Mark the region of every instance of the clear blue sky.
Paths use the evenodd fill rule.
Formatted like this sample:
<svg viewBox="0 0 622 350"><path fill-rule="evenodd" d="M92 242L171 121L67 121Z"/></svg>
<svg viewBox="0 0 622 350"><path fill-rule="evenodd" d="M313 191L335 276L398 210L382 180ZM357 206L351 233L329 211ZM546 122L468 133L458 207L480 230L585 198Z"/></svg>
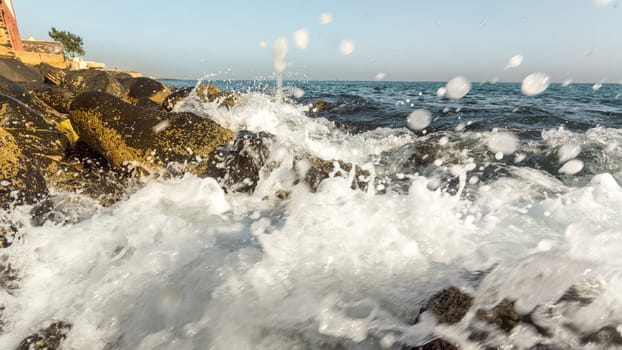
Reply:
<svg viewBox="0 0 622 350"><path fill-rule="evenodd" d="M272 76L272 42L281 35L289 38L287 78L373 80L377 73L384 72L387 80L422 80L445 81L460 73L477 82L497 77L502 81L519 81L530 72L544 71L558 82L569 76L575 81L596 82L603 80L617 83L622 81L622 5L599 7L591 0L336 0L188 0L184 1L144 0L81 1L75 0L13 0L22 37L46 38L50 27L72 31L84 38L87 59L106 62L109 68L138 70L150 76L195 79L209 73L217 73L216 79L251 79ZM304 50L296 49L292 43L292 32L305 27L310 34L309 47ZM340 55L339 44L342 39L351 39L356 46L350 56ZM521 53L525 60L519 68L503 70L509 58ZM319 15L326 12L333 14L332 24L319 24ZM268 48L259 47L260 40L268 41Z"/></svg>

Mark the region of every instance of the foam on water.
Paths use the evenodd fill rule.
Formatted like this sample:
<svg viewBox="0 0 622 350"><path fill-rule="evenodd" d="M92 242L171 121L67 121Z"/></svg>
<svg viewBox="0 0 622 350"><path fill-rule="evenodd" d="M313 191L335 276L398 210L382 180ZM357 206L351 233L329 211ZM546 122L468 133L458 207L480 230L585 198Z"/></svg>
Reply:
<svg viewBox="0 0 622 350"><path fill-rule="evenodd" d="M374 157L418 141L411 133L400 129L380 129L355 135L344 134L326 119L305 117L304 106L278 102L270 95L243 93L240 104L228 110L190 98L175 108L197 112L235 130L271 131L276 137L271 158L282 165L260 181L254 195L225 193L213 179L190 177L150 183L129 198L78 223L32 227L25 218L28 208L12 211L9 216L24 223L20 239L2 253L20 272L19 289L12 295L2 291L4 331L0 336L0 348L14 348L22 338L57 319L73 323L63 348L69 349L285 349L358 349L399 348L402 344L417 345L440 334L461 344L469 344L464 323L453 326L438 325L429 313L421 315L421 323L412 324L424 302L436 291L449 286L459 286L475 297L476 308L491 307L505 297L515 298L518 311L529 311L540 305L553 305L540 322L549 322L553 339L573 339L565 324L586 332L621 323L622 250L622 191L615 176L605 172L594 175L582 186L569 186L542 170L510 166L507 175L474 186L469 198L429 188L431 179L411 173L401 176L411 181L407 192L351 189L352 179L335 177L322 182L315 194L304 184L288 184L289 198L281 202L267 197L274 184L295 176L287 161L302 151L326 158L358 162L374 171ZM580 134L560 129L546 131L542 137L552 150L569 143L581 146L582 154L602 143L622 142L618 130L599 128ZM571 287L594 285L591 304L568 311L554 303ZM507 344L533 344L544 339L533 331L498 335ZM463 182L476 165L472 159L450 169ZM501 151L507 151L516 138L506 135L500 138ZM619 148L611 148L608 155L618 166L622 163ZM469 134L485 147L487 138L498 133ZM453 147L448 138L439 141L443 148Z"/></svg>

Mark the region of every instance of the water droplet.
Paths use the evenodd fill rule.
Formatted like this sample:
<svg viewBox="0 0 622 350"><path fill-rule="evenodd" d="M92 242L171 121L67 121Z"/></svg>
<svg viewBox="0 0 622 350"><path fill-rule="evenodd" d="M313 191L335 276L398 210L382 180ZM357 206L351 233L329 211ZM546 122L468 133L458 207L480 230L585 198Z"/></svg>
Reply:
<svg viewBox="0 0 622 350"><path fill-rule="evenodd" d="M432 117L429 111L422 109L417 109L410 114L407 119L407 124L410 129L415 130L420 130L426 128L430 124Z"/></svg>
<svg viewBox="0 0 622 350"><path fill-rule="evenodd" d="M339 47L339 50L342 55L349 55L353 53L354 49L354 43L350 40L342 40Z"/></svg>
<svg viewBox="0 0 622 350"><path fill-rule="evenodd" d="M286 37L278 37L273 44L273 54L274 68L277 73L280 73L284 71L286 66L285 59L287 55L288 49L288 45Z"/></svg>
<svg viewBox="0 0 622 350"><path fill-rule="evenodd" d="M294 97L299 98L303 97L305 93L305 91L303 89L299 88L295 88L293 91L293 93Z"/></svg>
<svg viewBox="0 0 622 350"><path fill-rule="evenodd" d="M471 83L466 77L462 76L457 76L449 81L446 86L446 93L449 98L454 99L459 99L463 97L470 91L471 87Z"/></svg>
<svg viewBox="0 0 622 350"><path fill-rule="evenodd" d="M515 134L508 132L495 132L490 135L488 141L488 147L491 152L496 153L501 153L505 155L511 154L515 152L518 148L519 144L519 139Z"/></svg>
<svg viewBox="0 0 622 350"><path fill-rule="evenodd" d="M614 0L593 0L594 4L598 7L605 7L614 5L617 2Z"/></svg>
<svg viewBox="0 0 622 350"><path fill-rule="evenodd" d="M303 28L298 30L293 33L293 41L295 46L300 49L305 49L308 47L309 39L309 34L307 30Z"/></svg>
<svg viewBox="0 0 622 350"><path fill-rule="evenodd" d="M446 95L446 93L447 91L445 87L441 87L439 88L438 88L436 92L437 96L441 97Z"/></svg>
<svg viewBox="0 0 622 350"><path fill-rule="evenodd" d="M583 161L578 159L574 159L567 162L560 168L558 172L562 174L573 175L579 172L583 169L584 165Z"/></svg>
<svg viewBox="0 0 622 350"><path fill-rule="evenodd" d="M533 73L524 78L521 85L521 91L524 95L529 96L535 96L540 94L546 90L550 84L550 77L544 73L536 72L538 73Z"/></svg>
<svg viewBox="0 0 622 350"><path fill-rule="evenodd" d="M602 87L602 83L597 83L593 85L592 88L595 91L597 91L601 89Z"/></svg>
<svg viewBox="0 0 622 350"><path fill-rule="evenodd" d="M562 83L563 88L564 87L568 87L571 84L573 80L570 78L566 78Z"/></svg>
<svg viewBox="0 0 622 350"><path fill-rule="evenodd" d="M375 79L378 80L384 80L386 76L386 73L382 72L380 72L376 74Z"/></svg>
<svg viewBox="0 0 622 350"><path fill-rule="evenodd" d="M511 57L508 62L504 69L508 69L515 68L521 65L523 62L524 57L522 55L518 54Z"/></svg>
<svg viewBox="0 0 622 350"><path fill-rule="evenodd" d="M322 13L319 18L319 23L325 25L331 23L333 19L331 13Z"/></svg>

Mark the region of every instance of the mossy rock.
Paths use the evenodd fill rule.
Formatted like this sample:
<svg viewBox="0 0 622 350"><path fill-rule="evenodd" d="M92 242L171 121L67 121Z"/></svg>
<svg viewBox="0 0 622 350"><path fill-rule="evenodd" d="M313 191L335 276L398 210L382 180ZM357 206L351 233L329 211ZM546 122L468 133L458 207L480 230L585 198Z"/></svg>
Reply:
<svg viewBox="0 0 622 350"><path fill-rule="evenodd" d="M32 66L24 64L24 63L17 59L11 58L0 58L0 75L12 81L21 83L26 82L43 82L43 78L39 71Z"/></svg>
<svg viewBox="0 0 622 350"><path fill-rule="evenodd" d="M49 84L38 84L35 86L31 86L30 90L32 94L59 113L68 114L70 105L74 97L73 93L66 89L55 85Z"/></svg>
<svg viewBox="0 0 622 350"><path fill-rule="evenodd" d="M0 127L0 208L8 208L13 203L17 205L26 204L33 204L47 196L47 186L44 178L28 155L24 153L11 133Z"/></svg>
<svg viewBox="0 0 622 350"><path fill-rule="evenodd" d="M80 70L78 71L69 71L61 87L68 89L76 96L86 92L105 92L123 99L127 99L129 91L118 79L108 72L95 70Z"/></svg>
<svg viewBox="0 0 622 350"><path fill-rule="evenodd" d="M473 297L461 291L455 287L449 287L439 292L432 297L425 309L430 311L435 314L439 323L453 324L459 322L466 314L473 304Z"/></svg>
<svg viewBox="0 0 622 350"><path fill-rule="evenodd" d="M57 321L45 328L40 329L38 332L27 337L20 342L16 350L55 350L60 349L62 341L66 338L67 334L72 328L71 324L61 321Z"/></svg>
<svg viewBox="0 0 622 350"><path fill-rule="evenodd" d="M165 98L161 105L164 111L172 111L175 105L192 94L193 92L202 102L209 102L220 101L219 106L223 106L229 108L233 107L238 101L239 97L235 92L229 91L223 91L217 86L210 84L201 84L197 87L189 87L178 89Z"/></svg>
<svg viewBox="0 0 622 350"><path fill-rule="evenodd" d="M236 134L233 144L229 146L217 148L210 156L208 167L206 174L216 179L226 190L234 192L253 192L256 187L261 175L260 173L266 162L269 155L269 149L274 135L264 132L256 133L245 130L242 130Z"/></svg>
<svg viewBox="0 0 622 350"><path fill-rule="evenodd" d="M0 126L13 135L21 150L30 157L34 157L39 167L47 174L53 174L56 170L56 163L63 159L69 146L70 142L68 138L59 128L60 125L46 119L38 112L21 102L9 96L0 94Z"/></svg>
<svg viewBox="0 0 622 350"><path fill-rule="evenodd" d="M145 77L140 77L138 78L129 78L120 80L123 85L129 90L129 97L137 101L144 99L150 100L157 104L162 104L165 98L170 95L171 91L166 85L156 80Z"/></svg>
<svg viewBox="0 0 622 350"><path fill-rule="evenodd" d="M347 177L352 170L352 164L339 160L325 160L313 157L302 157L297 160L299 161L308 162L309 166L310 166L303 179L314 193L318 188L321 182L327 178L336 176ZM368 171L364 170L358 166L355 166L354 173L354 179L352 183L352 188L357 188L366 189L368 184L367 178L370 175ZM301 178L296 181L299 182Z"/></svg>
<svg viewBox="0 0 622 350"><path fill-rule="evenodd" d="M72 103L70 117L73 127L83 141L100 154L114 167L120 167L133 163L141 166L148 170L160 169L172 162L180 164L197 175L201 175L201 163L207 162L210 153L218 146L229 143L233 138L233 133L209 119L205 119L190 113L168 113L140 108L109 94L101 92L88 92L77 97Z"/></svg>

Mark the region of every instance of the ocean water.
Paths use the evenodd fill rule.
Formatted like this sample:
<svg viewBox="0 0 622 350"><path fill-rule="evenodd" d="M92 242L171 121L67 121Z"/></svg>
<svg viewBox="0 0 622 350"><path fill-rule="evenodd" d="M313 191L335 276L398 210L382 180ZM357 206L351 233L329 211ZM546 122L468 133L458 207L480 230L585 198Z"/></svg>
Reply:
<svg viewBox="0 0 622 350"><path fill-rule="evenodd" d="M17 271L16 289L0 288L2 311L1 349L13 349L24 337L58 320L73 324L62 349L404 349L441 337L470 350L489 345L524 350L543 343L565 348L614 348L620 344L585 344L582 337L607 327L619 333L622 328L622 129L622 85L606 84L596 91L591 85L551 85L544 93L532 97L522 96L519 84L475 84L463 99L453 100L436 95L443 83L377 82L284 82L284 99L275 98L274 82L213 82L241 94L240 102L230 110L190 97L175 107L179 111L190 111L235 130L265 131L275 135L270 150L271 171L264 171L253 194L225 192L215 180L187 175L179 179L151 180L128 199L105 209L80 196L58 193L58 205L72 220L65 224L49 222L38 228L30 224L27 206L0 213L22 224L14 245L1 251L2 261ZM354 163L370 173L368 188L351 188L354 174L326 179L315 192L293 180L309 167L294 160L302 154ZM492 330L487 338L476 341L471 338L476 309L490 309L505 298L514 300L517 311L530 316L546 333L524 323L507 333ZM438 324L431 312L419 313L432 295L452 285L474 297L474 305L462 321L454 325ZM412 131L407 126L408 116L415 110L426 109L432 117L425 129ZM315 111L312 106L319 99L333 104L328 111ZM169 80L169 85L191 85L195 82ZM275 194L281 190L290 194L284 201ZM569 290L580 296L571 301Z"/></svg>

